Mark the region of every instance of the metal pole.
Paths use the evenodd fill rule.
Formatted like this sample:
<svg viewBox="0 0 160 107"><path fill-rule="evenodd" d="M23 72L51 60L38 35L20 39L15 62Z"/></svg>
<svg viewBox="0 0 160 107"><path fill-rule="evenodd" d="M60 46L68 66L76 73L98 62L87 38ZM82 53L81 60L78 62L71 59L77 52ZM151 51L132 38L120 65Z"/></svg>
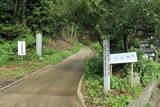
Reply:
<svg viewBox="0 0 160 107"><path fill-rule="evenodd" d="M110 53L110 44L109 40L104 40L103 43L103 49L104 47L103 54L103 61L104 75L104 92L106 92L110 90L110 65L109 61Z"/></svg>

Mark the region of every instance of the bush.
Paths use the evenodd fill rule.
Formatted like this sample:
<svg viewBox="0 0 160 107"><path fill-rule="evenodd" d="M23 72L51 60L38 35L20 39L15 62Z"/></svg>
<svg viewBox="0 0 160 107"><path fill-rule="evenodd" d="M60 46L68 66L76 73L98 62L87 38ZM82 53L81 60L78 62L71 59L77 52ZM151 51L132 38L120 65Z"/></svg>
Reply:
<svg viewBox="0 0 160 107"><path fill-rule="evenodd" d="M92 49L96 51L98 53L102 53L103 50L100 44L101 43L94 43L90 45Z"/></svg>
<svg viewBox="0 0 160 107"><path fill-rule="evenodd" d="M134 71L139 73L139 74L141 78L141 83L145 86L149 84L151 81L152 83L152 80L159 78L160 78L160 64L157 63L149 60L147 59L141 58L143 59L141 59L136 63L134 69L135 67Z"/></svg>
<svg viewBox="0 0 160 107"><path fill-rule="evenodd" d="M142 78L142 83L145 85L147 85L154 80L159 79L160 77L160 64L153 62L148 62L144 64L145 67L141 73L141 78L142 76L141 80Z"/></svg>
<svg viewBox="0 0 160 107"><path fill-rule="evenodd" d="M86 59L85 62L85 70L86 74L97 74L102 75L103 73L103 61L101 57L94 56L94 57L90 59Z"/></svg>
<svg viewBox="0 0 160 107"><path fill-rule="evenodd" d="M12 38L12 39L16 37L21 36L25 31L26 33L25 26L22 24L18 24L20 23L14 24L10 25L12 24L2 24L4 23L0 24L0 30L1 28L0 35L2 37L8 39L8 38Z"/></svg>
<svg viewBox="0 0 160 107"><path fill-rule="evenodd" d="M29 29L28 31L23 34L23 35L18 37L15 41L11 41L14 42L21 41L25 41L26 43L26 47L29 48L35 48L36 44L36 36L32 33L31 32Z"/></svg>
<svg viewBox="0 0 160 107"><path fill-rule="evenodd" d="M0 46L0 66L1 66L8 62L16 59L15 53L16 51L16 45L12 43L13 44L11 44L7 42L8 43L2 44Z"/></svg>
<svg viewBox="0 0 160 107"><path fill-rule="evenodd" d="M102 58L100 57L94 57L90 59L86 59L85 64L85 74L84 87L86 91L85 96L86 94L87 103L91 106L97 105L101 106L105 106L111 107L109 106L116 107L127 107L128 104L139 96L144 89L140 83L140 85L136 85L133 87L131 87L130 80L130 75L127 75L127 74L122 78L123 77L119 77L113 74L111 77L111 89L108 93L104 93L103 90L103 75L98 75L103 73L103 67ZM146 86L147 85L154 79L160 78L160 64L150 61L141 57L138 57L142 59L134 65L134 68L136 72L140 71L142 72L139 72L141 76L142 84ZM123 70L122 68L121 72ZM143 77L142 75L143 72Z"/></svg>
<svg viewBox="0 0 160 107"><path fill-rule="evenodd" d="M134 64L134 72L135 72L139 73L141 80L142 85L145 86L147 85L155 79L160 78L160 64L157 63L152 61L145 58L143 58L144 52L140 50L134 49L129 50L132 51L136 51L137 53L138 58L138 62ZM130 66L126 67L126 68L130 68L128 67Z"/></svg>
<svg viewBox="0 0 160 107"><path fill-rule="evenodd" d="M52 55L57 52L52 49L48 48L49 49L43 49L43 55L48 56L48 55Z"/></svg>

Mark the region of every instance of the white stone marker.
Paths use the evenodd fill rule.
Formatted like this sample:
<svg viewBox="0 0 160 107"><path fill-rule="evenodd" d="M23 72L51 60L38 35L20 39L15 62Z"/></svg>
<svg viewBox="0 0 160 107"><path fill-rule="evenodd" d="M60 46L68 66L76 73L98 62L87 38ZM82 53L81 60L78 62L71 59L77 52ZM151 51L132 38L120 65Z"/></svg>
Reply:
<svg viewBox="0 0 160 107"><path fill-rule="evenodd" d="M42 34L38 33L40 34L36 34L36 53L40 56L42 56Z"/></svg>
<svg viewBox="0 0 160 107"><path fill-rule="evenodd" d="M110 55L110 44L109 40L103 40L103 61L104 75L104 92L106 92L110 90L110 65L109 61Z"/></svg>

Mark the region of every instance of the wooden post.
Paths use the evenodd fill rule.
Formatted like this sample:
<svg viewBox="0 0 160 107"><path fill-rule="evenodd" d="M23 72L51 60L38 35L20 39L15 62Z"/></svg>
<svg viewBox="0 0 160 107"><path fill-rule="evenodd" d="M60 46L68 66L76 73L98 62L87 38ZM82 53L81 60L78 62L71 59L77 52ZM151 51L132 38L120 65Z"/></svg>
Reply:
<svg viewBox="0 0 160 107"><path fill-rule="evenodd" d="M110 64L110 76L112 76L112 64Z"/></svg>
<svg viewBox="0 0 160 107"><path fill-rule="evenodd" d="M131 86L133 87L134 86L133 79L134 78L133 75L133 63L131 63Z"/></svg>

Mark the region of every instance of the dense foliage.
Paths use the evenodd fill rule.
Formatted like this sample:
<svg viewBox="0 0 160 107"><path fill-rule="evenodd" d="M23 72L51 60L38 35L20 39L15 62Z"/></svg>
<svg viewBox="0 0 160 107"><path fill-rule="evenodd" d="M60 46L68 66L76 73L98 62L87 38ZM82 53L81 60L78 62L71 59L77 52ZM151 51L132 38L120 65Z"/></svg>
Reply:
<svg viewBox="0 0 160 107"><path fill-rule="evenodd" d="M100 35L108 36L111 40L111 47L113 47L112 50L113 52L118 51L128 51L128 50L131 46L135 48L135 44L132 43L137 42L139 42L136 40L142 40L145 38L150 38L151 36L155 37L155 39L159 38L159 33L156 31L159 29L160 23L159 3L160 3L158 0L122 0L117 2L117 0L111 0L109 4L107 5L105 5L105 12L100 21L103 24L98 24L98 29L100 33L103 33Z"/></svg>
<svg viewBox="0 0 160 107"><path fill-rule="evenodd" d="M8 0L1 0L0 3L1 18L0 21L0 30L1 28L0 35L1 39L4 38L14 38L18 36L23 36L27 31L27 29L31 29L31 31L36 33L40 31L41 32L45 35L48 35L54 37L54 38L59 36L61 37L65 35L65 36L74 35L74 31L77 29L76 26L72 20L72 17L70 17L76 9L80 5L78 1L70 0L67 1L63 0L60 1L56 0L16 0L12 1ZM66 34L69 33L71 34Z"/></svg>
<svg viewBox="0 0 160 107"><path fill-rule="evenodd" d="M160 9L159 4L160 6L160 1L158 0L98 0L40 0L13 0L15 1L7 0L1 0L0 3L1 18L0 19L0 42L3 42L4 39L14 38L18 36L23 36L27 34L29 29L34 33L41 32L46 36L50 36L54 38L58 38L66 36L72 37L76 36L89 35L93 35L93 39L97 39L101 42L104 38L110 38L111 42L112 52L123 51L128 51L129 47L134 46L136 47L140 40L142 40L145 38L154 37L154 45L159 45L160 25Z"/></svg>
<svg viewBox="0 0 160 107"><path fill-rule="evenodd" d="M112 73L111 80L111 91L110 91L106 93L103 92L103 62L101 54L92 58L88 59L86 59L85 64L85 77L83 86L82 90L84 97L85 95L86 104L90 107L95 106L104 107L127 107L128 104L133 101L139 96L146 86L147 86L154 80L156 80L160 78L160 64L149 60L142 57L143 56L143 52L139 50L137 50L138 60L138 62L134 64L134 73L136 73L139 75L140 79L140 84L135 84L133 88L131 85L131 81L130 79L131 77L130 72L131 72L130 68L131 68L130 64L127 64L120 69L116 69L117 71L114 70ZM100 46L100 44L95 43L91 45L92 49L93 49L97 52L101 52L102 50Z"/></svg>
<svg viewBox="0 0 160 107"><path fill-rule="evenodd" d="M53 45L52 46L52 48L48 46L51 45L51 44L48 44L49 42L48 38L44 38L44 45L47 47L43 48L43 57L39 58L39 56L35 54L35 49L32 45L32 48L28 48L27 51L27 55L23 57L23 59L22 61L22 57L18 56L17 55L15 51L16 51L17 47L17 43L15 42L8 42L2 45L0 45L0 54L0 88L4 86L2 84L6 82L12 82L27 75L40 68L47 65L57 63L61 61L67 57L79 51L80 49L83 45L80 43L74 40L68 40L68 43L69 41L71 45L70 45L66 48L63 46L67 44L66 43L63 45L62 46L63 40L58 40L60 41L53 44L55 44L59 46L59 47L54 48ZM29 38L25 40L30 43L32 38L29 39ZM65 48L63 50L60 48Z"/></svg>
<svg viewBox="0 0 160 107"><path fill-rule="evenodd" d="M52 43L51 45L50 42L49 38L44 37L43 40L43 54L42 52L43 60L41 60L45 63L50 64L54 64L54 62L60 61L65 58L65 57L70 55L78 51L82 46L82 44L75 40L69 40L69 41L71 44L71 46L69 46L65 49L59 49L65 45L66 44L61 44L64 42L60 42L60 44L56 43L54 44L59 46L53 47L52 48ZM15 41L9 41L5 43L0 45L0 67L4 65L10 64L10 63L14 62L18 63L22 62L21 60L22 58L23 57L17 55L17 42L19 39L18 37ZM23 56L24 60L24 62L33 61L38 61L40 60L38 55L36 53L35 43L35 39L33 35L30 35L24 38L22 38L19 40L25 40L26 42L27 51L27 55L25 56ZM51 46L51 47L45 48L46 45L50 45Z"/></svg>
<svg viewBox="0 0 160 107"><path fill-rule="evenodd" d="M86 99L87 104L89 107L93 106L97 106L104 107L104 106L111 107L127 107L128 104L133 101L139 96L146 86L154 80L160 78L160 64L143 59L139 61L136 65L138 66L142 66L144 67L140 67L140 73L139 71L141 82L141 84L136 85L133 87L131 87L129 70L128 75L126 72L124 77L121 76L123 71L127 72L126 71L126 68L121 70L122 71L117 74L113 73L113 74L111 77L111 91L107 93L104 93L103 90L103 74L102 76L103 71L103 67L102 58L100 57L94 57L90 59L88 59L86 60L85 65L85 76L83 93ZM135 67L134 67L135 69L137 68ZM142 72L143 74L143 75L141 74Z"/></svg>

